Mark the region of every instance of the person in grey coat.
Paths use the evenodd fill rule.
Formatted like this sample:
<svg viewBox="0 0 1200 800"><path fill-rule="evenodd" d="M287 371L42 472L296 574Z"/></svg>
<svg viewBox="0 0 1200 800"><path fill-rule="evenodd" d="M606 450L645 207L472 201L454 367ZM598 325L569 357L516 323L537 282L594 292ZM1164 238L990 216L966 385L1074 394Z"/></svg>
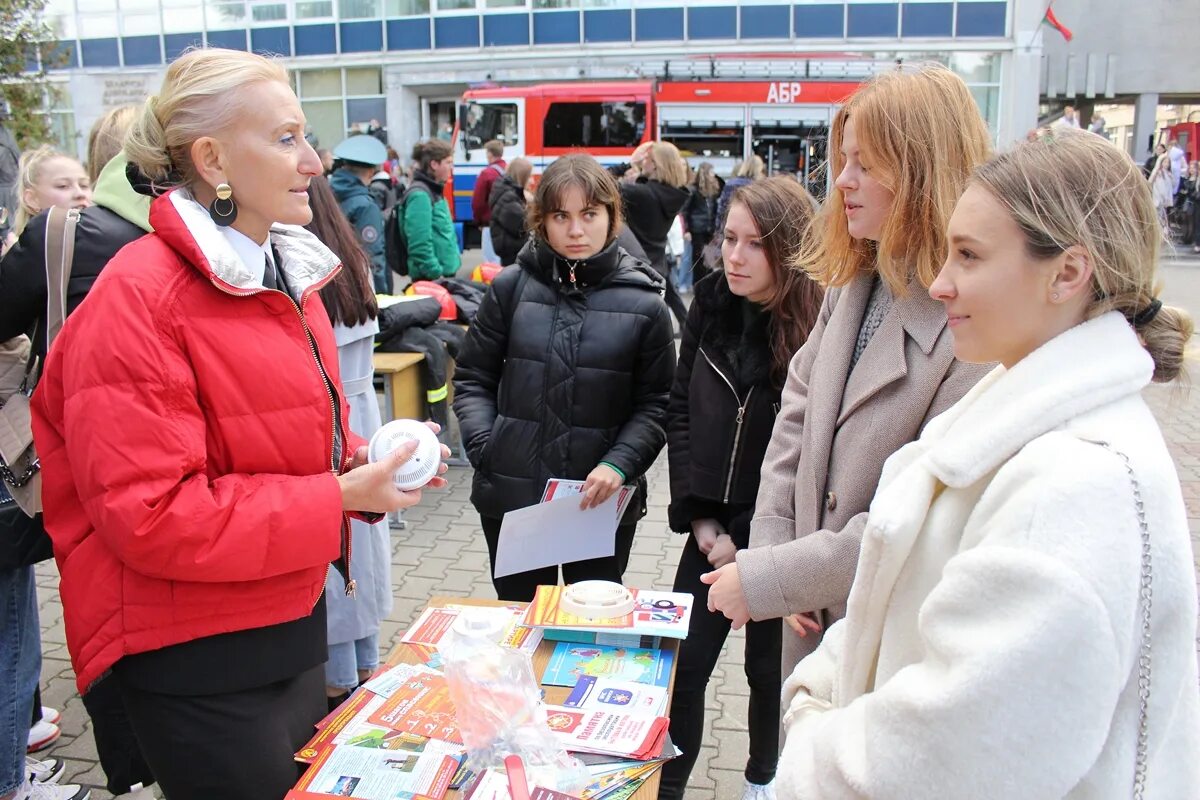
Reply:
<svg viewBox="0 0 1200 800"><path fill-rule="evenodd" d="M369 440L382 424L373 384L373 346L378 327L378 308L372 288L370 262L340 208L326 178L314 176L308 189L314 219L307 228L340 257L344 269L319 292L333 325L343 391L350 409L349 429ZM373 523L351 520L352 575L357 587L354 596L346 595L344 579L337 570L330 570L326 583L328 661L326 665L326 691L331 711L379 666L379 625L392 611L390 532L386 519Z"/></svg>

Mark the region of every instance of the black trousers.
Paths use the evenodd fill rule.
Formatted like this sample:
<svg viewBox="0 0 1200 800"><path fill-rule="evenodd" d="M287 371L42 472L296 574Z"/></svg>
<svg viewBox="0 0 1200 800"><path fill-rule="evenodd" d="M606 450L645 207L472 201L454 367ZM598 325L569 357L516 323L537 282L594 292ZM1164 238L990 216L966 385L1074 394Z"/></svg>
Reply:
<svg viewBox="0 0 1200 800"><path fill-rule="evenodd" d="M681 644L670 713L670 735L683 754L664 764L658 800L675 800L683 797L688 778L696 762L703 732L706 688L732 624L724 615L707 611L708 587L700 581L700 576L712 570L705 555L700 552L693 536L688 535L673 587L674 592L691 592L695 599L688 636ZM774 778L779 755L782 620L750 622L746 627L745 670L750 690L748 714L749 756L744 774L748 781L758 784L770 783Z"/></svg>
<svg viewBox="0 0 1200 800"><path fill-rule="evenodd" d="M494 576L497 547L502 519L480 515L481 523L486 539L493 576L492 581L499 600L526 602L532 601L538 585L557 585L559 566L553 566L498 578ZM617 526L615 556L573 562L561 565L564 582L568 584L584 580L606 580L620 583L627 565L636 529L636 523Z"/></svg>
<svg viewBox="0 0 1200 800"><path fill-rule="evenodd" d="M175 696L146 691L134 687L114 673L129 719L166 800L281 800L297 781L305 766L293 761L294 753L313 736L315 723L326 715L324 665L319 665L291 678L262 687L205 696Z"/></svg>
<svg viewBox="0 0 1200 800"><path fill-rule="evenodd" d="M117 795L128 792L135 784L150 785L156 781L153 771L146 762L128 717L118 683L111 674L91 686L82 699L92 723L92 730L99 758L107 781L106 788L110 793Z"/></svg>

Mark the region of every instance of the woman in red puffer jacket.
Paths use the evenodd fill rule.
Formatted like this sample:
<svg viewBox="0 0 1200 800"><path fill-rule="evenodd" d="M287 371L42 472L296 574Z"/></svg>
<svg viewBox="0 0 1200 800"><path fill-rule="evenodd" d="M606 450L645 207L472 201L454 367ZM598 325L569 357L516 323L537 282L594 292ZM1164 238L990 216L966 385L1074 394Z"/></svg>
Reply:
<svg viewBox="0 0 1200 800"><path fill-rule="evenodd" d="M281 798L298 777L292 756L325 712L323 668L326 651L323 587L330 564L347 576L350 559L348 512L384 513L417 503L421 492L399 492L390 477L411 451L366 466L364 442L349 431L332 329L317 293L340 269L337 258L301 226L311 219L306 186L322 165L304 136L304 116L281 65L246 52L195 50L174 62L126 139L131 181L155 195L149 219L155 231L120 250L56 340L34 400L34 433L43 464L45 520L59 566L68 645L81 692L110 669L122 692L132 726L165 793L171 798Z"/></svg>

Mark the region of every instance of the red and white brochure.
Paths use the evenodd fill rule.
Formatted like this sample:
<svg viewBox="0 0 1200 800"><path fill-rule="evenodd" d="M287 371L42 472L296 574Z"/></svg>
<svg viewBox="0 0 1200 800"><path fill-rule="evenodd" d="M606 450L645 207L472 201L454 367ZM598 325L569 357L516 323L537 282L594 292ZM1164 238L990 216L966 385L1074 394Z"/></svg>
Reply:
<svg viewBox="0 0 1200 800"><path fill-rule="evenodd" d="M652 715L572 708L547 705L545 709L548 726L555 737L566 750L624 756L638 760L645 760L655 757L661 751L669 723L669 718Z"/></svg>

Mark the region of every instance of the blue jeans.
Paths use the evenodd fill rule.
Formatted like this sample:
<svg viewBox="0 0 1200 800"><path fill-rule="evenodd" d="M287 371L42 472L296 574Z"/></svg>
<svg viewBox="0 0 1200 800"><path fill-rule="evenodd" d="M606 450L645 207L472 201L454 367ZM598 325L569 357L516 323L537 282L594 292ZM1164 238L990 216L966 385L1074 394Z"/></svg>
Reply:
<svg viewBox="0 0 1200 800"><path fill-rule="evenodd" d="M0 797L15 792L25 780L25 759L32 713L32 701L41 669L40 633L33 566L14 569L0 569Z"/></svg>
<svg viewBox="0 0 1200 800"><path fill-rule="evenodd" d="M689 239L685 241L682 257L675 262L672 268L672 274L677 290L681 293L686 293L692 291L693 283L692 260L692 243Z"/></svg>
<svg viewBox="0 0 1200 800"><path fill-rule="evenodd" d="M358 670L373 671L379 666L378 641L378 632L355 641L328 645L328 659L325 666L326 685L351 691L359 684Z"/></svg>

